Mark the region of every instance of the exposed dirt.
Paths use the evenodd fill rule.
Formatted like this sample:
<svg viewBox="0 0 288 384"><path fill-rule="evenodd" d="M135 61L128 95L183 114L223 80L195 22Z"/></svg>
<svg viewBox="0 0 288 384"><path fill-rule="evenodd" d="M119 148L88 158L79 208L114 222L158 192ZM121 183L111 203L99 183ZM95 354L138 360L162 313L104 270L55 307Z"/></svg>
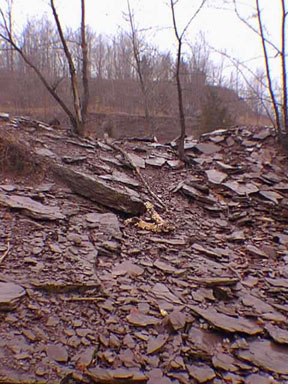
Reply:
<svg viewBox="0 0 288 384"><path fill-rule="evenodd" d="M145 167L139 171L151 189L165 205L164 210L147 190L136 172L121 164L121 155L100 140L80 140L63 132L20 123L13 119L2 123L0 139L11 134L20 145L30 150L35 175L24 175L7 159L0 187L1 240L0 249L0 383L7 383L216 383L288 383L288 327L287 323L288 267L288 185L287 156L281 153L272 129L263 127L248 129L243 127L215 132L186 143L186 153L190 160L190 168L178 162L173 146L139 142L117 142L121 149L145 160ZM107 185L119 191L125 183L144 202L150 201L143 216L132 218L120 210L112 210L74 193L50 171L52 164L61 164L73 170L106 180Z"/></svg>

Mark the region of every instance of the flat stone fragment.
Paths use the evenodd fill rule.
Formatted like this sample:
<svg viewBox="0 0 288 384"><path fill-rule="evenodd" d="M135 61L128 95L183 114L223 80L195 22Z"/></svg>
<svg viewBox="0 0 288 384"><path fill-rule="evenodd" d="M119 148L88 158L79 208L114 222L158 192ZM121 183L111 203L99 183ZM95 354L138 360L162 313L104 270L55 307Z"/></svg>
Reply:
<svg viewBox="0 0 288 384"><path fill-rule="evenodd" d="M153 295L157 297L159 299L166 301L170 303L177 304L183 304L182 302L178 297L171 293L167 286L161 283L156 283L158 284L155 284L151 291L152 291Z"/></svg>
<svg viewBox="0 0 288 384"><path fill-rule="evenodd" d="M241 168L236 166L232 166L223 162L219 161L216 161L216 163L220 169L230 174L235 173L241 171Z"/></svg>
<svg viewBox="0 0 288 384"><path fill-rule="evenodd" d="M134 167L139 168L145 169L145 160L143 158L132 153L128 153L127 156Z"/></svg>
<svg viewBox="0 0 288 384"><path fill-rule="evenodd" d="M178 270L171 265L167 263L163 262L159 260L157 260L154 262L154 266L159 269L163 271L163 272L170 273L174 273Z"/></svg>
<svg viewBox="0 0 288 384"><path fill-rule="evenodd" d="M280 194L276 192L270 191L260 191L259 194L266 199L271 201L278 205L280 199L281 201L283 198L284 197Z"/></svg>
<svg viewBox="0 0 288 384"><path fill-rule="evenodd" d="M182 161L180 160L167 160L167 164L173 169L178 169L182 167L183 165Z"/></svg>
<svg viewBox="0 0 288 384"><path fill-rule="evenodd" d="M88 376L93 379L96 383L100 383L119 384L120 382L124 383L142 383L140 382L147 383L148 377L142 372L134 369L107 369L96 367L87 371Z"/></svg>
<svg viewBox="0 0 288 384"><path fill-rule="evenodd" d="M235 358L225 353L222 353L220 352L213 356L212 361L213 365L215 368L219 368L226 371L234 372L238 370L238 368L235 364L236 362Z"/></svg>
<svg viewBox="0 0 288 384"><path fill-rule="evenodd" d="M26 290L21 286L14 283L7 282L0 282L0 311L9 311L15 309L18 304L19 304L19 300L26 294Z"/></svg>
<svg viewBox="0 0 288 384"><path fill-rule="evenodd" d="M264 140L270 136L271 136L272 133L271 128L265 128L267 129L262 129L257 133L253 135L253 139L258 140Z"/></svg>
<svg viewBox="0 0 288 384"><path fill-rule="evenodd" d="M207 365L205 364L201 364L203 365L186 365L186 367L189 373L189 375L199 383L205 383L215 378L217 376L216 375L213 369Z"/></svg>
<svg viewBox="0 0 288 384"><path fill-rule="evenodd" d="M147 348L147 354L152 354L157 352L161 350L166 343L168 339L168 335L159 335L156 337L151 336L148 341Z"/></svg>
<svg viewBox="0 0 288 384"><path fill-rule="evenodd" d="M183 192L190 197L191 197L200 202L206 204L213 205L217 203L217 201L211 194L207 195L199 191L195 188L189 185L184 184L182 187Z"/></svg>
<svg viewBox="0 0 288 384"><path fill-rule="evenodd" d="M265 329L273 339L276 342L280 344L288 344L288 331L272 325L273 324L267 324L265 327Z"/></svg>
<svg viewBox="0 0 288 384"><path fill-rule="evenodd" d="M259 314L264 313L274 313L275 311L273 307L269 304L262 300L250 294L246 294L242 296L242 302L245 306L249 306L252 307L255 312Z"/></svg>
<svg viewBox="0 0 288 384"><path fill-rule="evenodd" d="M175 331L179 331L179 330L184 328L186 324L186 315L180 311L179 310L175 310L168 316L169 322L174 330Z"/></svg>
<svg viewBox="0 0 288 384"><path fill-rule="evenodd" d="M84 367L88 367L91 363L92 362L95 351L95 348L93 347L89 347L91 348L86 348L85 350L78 354L77 358L76 356L77 363L79 366Z"/></svg>
<svg viewBox="0 0 288 384"><path fill-rule="evenodd" d="M0 186L0 190L1 189L7 192L12 192L16 190L17 188L17 186L10 184L1 184Z"/></svg>
<svg viewBox="0 0 288 384"><path fill-rule="evenodd" d="M140 197L135 191L123 186L122 190L119 185L112 187L98 177L92 177L91 175L81 172L77 172L71 169L58 164L55 164L51 167L54 174L59 180L67 185L74 193L78 194L107 207L115 209L129 214L133 214L137 215L146 211L146 209L143 201L141 201Z"/></svg>
<svg viewBox="0 0 288 384"><path fill-rule="evenodd" d="M288 289L288 279L280 278L273 279L271 278L266 278L266 281L271 285L275 287L278 287Z"/></svg>
<svg viewBox="0 0 288 384"><path fill-rule="evenodd" d="M276 384L276 383L273 379L273 378L265 376L258 374L253 374L246 377L245 382L247 384Z"/></svg>
<svg viewBox="0 0 288 384"><path fill-rule="evenodd" d="M198 357L205 358L211 358L217 348L217 346L222 344L222 338L219 333L214 332L194 327L192 327L189 332L188 337L189 345L191 348L191 352Z"/></svg>
<svg viewBox="0 0 288 384"><path fill-rule="evenodd" d="M239 195L239 196L243 196L248 195L252 193L257 193L259 190L257 186L252 183L246 183L248 184L240 183L236 182L238 181L229 181L223 184L223 186L225 186L229 189L233 191Z"/></svg>
<svg viewBox="0 0 288 384"><path fill-rule="evenodd" d="M9 196L0 192L0 205L8 206L10 208L22 210L23 213L33 218L41 220L55 220L64 219L65 217L60 211L59 207L46 206L28 197L15 195Z"/></svg>
<svg viewBox="0 0 288 384"><path fill-rule="evenodd" d="M157 157L155 158L149 158L145 160L146 164L149 165L157 167L161 167L166 163L166 159L165 159L161 157Z"/></svg>
<svg viewBox="0 0 288 384"><path fill-rule="evenodd" d="M202 309L197 306L190 305L189 308L195 313L202 317L207 321L214 325L216 327L232 333L237 332L244 333L250 335L255 335L263 332L263 329L258 326L253 322L244 318L237 318L219 313L213 308L206 309Z"/></svg>
<svg viewBox="0 0 288 384"><path fill-rule="evenodd" d="M203 247L199 244L198 243L194 243L192 247L196 250L207 255L208 256L215 259L221 259L222 257L223 256L219 253L213 251L209 249Z"/></svg>
<svg viewBox="0 0 288 384"><path fill-rule="evenodd" d="M139 276L144 273L144 269L138 266L132 262L128 260L127 260L122 263L115 266L112 271L112 275L115 276L125 275L126 274L133 277L134 276Z"/></svg>
<svg viewBox="0 0 288 384"><path fill-rule="evenodd" d="M63 345L51 344L47 346L47 355L50 360L55 360L55 361L64 363L68 361L68 354L66 349Z"/></svg>
<svg viewBox="0 0 288 384"><path fill-rule="evenodd" d="M50 150L46 148L39 148L37 149L36 149L35 153L41 156L53 159L56 159L57 157L57 155L53 152Z"/></svg>
<svg viewBox="0 0 288 384"><path fill-rule="evenodd" d="M223 286L227 286L236 285L239 281L239 279L237 278L223 277L210 277L204 278L206 277L201 278L197 277L189 277L189 280L193 282L193 283L197 283L197 285L203 285L209 287Z"/></svg>
<svg viewBox="0 0 288 384"><path fill-rule="evenodd" d="M99 232L102 232L106 234L110 234L113 237L117 239L121 239L122 235L122 233L120 229L120 226L119 221L116 215L112 213L103 213L105 214L97 213L88 213L86 216L86 220L90 225L88 226L93 227L99 228Z"/></svg>
<svg viewBox="0 0 288 384"><path fill-rule="evenodd" d="M246 237L244 231L242 230L238 230L233 232L229 235L226 237L228 241L233 242L241 242L245 241Z"/></svg>
<svg viewBox="0 0 288 384"><path fill-rule="evenodd" d="M267 254L255 246L251 245L248 245L246 248L249 252L251 254L254 256L259 257L266 258L270 257Z"/></svg>
<svg viewBox="0 0 288 384"><path fill-rule="evenodd" d="M212 143L200 143L195 146L199 151L206 155L210 155L219 152L221 149L221 147Z"/></svg>
<svg viewBox="0 0 288 384"><path fill-rule="evenodd" d="M136 180L128 176L124 173L114 170L112 174L113 175L104 175L98 176L101 178L105 180L109 180L116 181L129 186L131 187L138 188L140 187L140 183Z"/></svg>
<svg viewBox="0 0 288 384"><path fill-rule="evenodd" d="M141 313L132 313L127 316L127 318L128 322L134 325L139 326L145 327L151 325L155 325L159 324L160 320L155 317L147 315L145 315Z"/></svg>
<svg viewBox="0 0 288 384"><path fill-rule="evenodd" d="M9 113L0 112L0 119L5 121L9 121L10 117Z"/></svg>
<svg viewBox="0 0 288 384"><path fill-rule="evenodd" d="M221 184L227 177L227 175L222 172L218 171L214 169L211 169L206 171L206 174L209 182L213 184Z"/></svg>
<svg viewBox="0 0 288 384"><path fill-rule="evenodd" d="M247 350L238 350L238 357L268 371L275 373L287 375L288 373L288 363L287 365L288 357L288 347L280 346L274 343L267 340L256 340L248 343L249 347Z"/></svg>

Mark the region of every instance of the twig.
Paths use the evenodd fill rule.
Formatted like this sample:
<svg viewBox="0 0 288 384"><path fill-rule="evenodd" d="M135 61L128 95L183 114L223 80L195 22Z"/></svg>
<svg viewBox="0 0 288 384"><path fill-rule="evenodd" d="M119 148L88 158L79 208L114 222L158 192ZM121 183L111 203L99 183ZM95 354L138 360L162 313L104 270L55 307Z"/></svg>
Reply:
<svg viewBox="0 0 288 384"><path fill-rule="evenodd" d="M99 297L72 297L70 298L63 298L64 301L75 302L92 301L96 302L105 301L106 299Z"/></svg>
<svg viewBox="0 0 288 384"><path fill-rule="evenodd" d="M136 173L140 180L144 185L149 194L158 202L160 206L166 210L167 208L166 206L158 196L153 192L148 184L141 174L139 167L136 167L130 159L128 153L125 151L120 147L112 142L112 140L109 136L105 135L104 137L105 143L113 149L120 152L131 167Z"/></svg>
<svg viewBox="0 0 288 384"><path fill-rule="evenodd" d="M8 254L11 248L10 243L10 239L7 244L7 249L4 253L0 258L0 264L2 263Z"/></svg>

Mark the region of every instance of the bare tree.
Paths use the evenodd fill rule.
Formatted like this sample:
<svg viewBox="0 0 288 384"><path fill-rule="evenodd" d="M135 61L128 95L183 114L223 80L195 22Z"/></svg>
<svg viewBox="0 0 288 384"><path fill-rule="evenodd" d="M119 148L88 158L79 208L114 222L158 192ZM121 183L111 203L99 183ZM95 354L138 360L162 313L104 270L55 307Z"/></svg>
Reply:
<svg viewBox="0 0 288 384"><path fill-rule="evenodd" d="M131 34L130 36L132 45L134 61L135 61L135 68L139 82L141 91L143 98L145 117L147 124L147 132L151 133L153 130L153 123L150 111L148 85L148 72L144 70L148 68L147 57L144 52L144 45L139 36L139 32L136 28L134 19L134 15L131 8L129 0L127 0L128 16Z"/></svg>
<svg viewBox="0 0 288 384"><path fill-rule="evenodd" d="M281 34L280 36L281 44L280 48L269 39L266 27L264 23L260 0L255 0L255 7L258 24L258 29L241 16L237 6L236 0L233 0L235 11L240 20L256 33L260 36L263 51L266 75L270 97L273 106L274 116L275 114L276 128L281 139L283 133L287 135L288 133L288 100L287 77L287 58L286 25L288 13L286 6L286 0L278 0L281 8ZM271 67L271 57L269 53L271 49L274 53L273 57L280 57L281 63L281 76L282 100L279 102L274 84L273 83Z"/></svg>
<svg viewBox="0 0 288 384"><path fill-rule="evenodd" d="M179 138L178 139L178 155L181 160L185 160L184 149L184 143L186 132L186 128L184 108L183 101L183 94L181 80L180 72L182 59L182 52L183 40L186 32L192 22L201 10L205 4L206 0L202 0L199 7L193 15L189 20L180 33L177 24L176 16L175 7L179 0L170 0L170 6L172 14L173 26L177 41L177 48L176 69L175 74L177 87L180 124L181 129Z"/></svg>
<svg viewBox="0 0 288 384"><path fill-rule="evenodd" d="M54 0L50 0L50 4L58 32L69 68L69 72L73 98L73 104L74 110L73 112L58 94L56 90L55 83L51 85L41 70L27 54L23 48L16 40L13 35L12 30L6 15L2 8L0 8L0 37L14 50L19 54L27 65L34 71L45 87L52 96L61 107L69 118L74 132L79 135L83 135L89 99L88 78L88 58L85 28L85 0L81 0L81 37L82 59L82 74L83 92L82 101L79 92L79 88L77 80L77 75L73 59L66 40L64 34L55 6Z"/></svg>

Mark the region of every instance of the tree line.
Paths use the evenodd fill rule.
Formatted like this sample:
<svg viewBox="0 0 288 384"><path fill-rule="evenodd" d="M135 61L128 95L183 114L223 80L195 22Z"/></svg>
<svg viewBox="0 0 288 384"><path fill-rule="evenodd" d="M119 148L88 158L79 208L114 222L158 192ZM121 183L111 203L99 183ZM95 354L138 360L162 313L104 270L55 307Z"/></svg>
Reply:
<svg viewBox="0 0 288 384"><path fill-rule="evenodd" d="M183 30L179 32L177 24L177 7L179 0L170 0L171 18L178 44L178 52L162 52L145 39L145 34L137 28L133 11L128 0L126 16L129 28L113 37L97 34L85 24L85 0L80 0L81 8L80 26L78 30L63 30L54 0L50 0L50 5L53 16L53 21L46 16L28 21L19 34L14 33L13 14L13 0L6 0L7 5L6 9L0 8L0 80L3 84L7 81L7 88L14 82L20 89L24 82L35 85L37 92L31 93L31 98L46 100L49 106L53 98L67 115L75 132L82 135L89 105L96 109L104 105L130 113L144 112L147 122L147 130L152 129L154 115L179 114L182 141L185 128L185 116L208 111L207 105L214 100L214 106L219 104L219 110L215 111L223 115L223 107L219 103L220 88L234 90L237 94L250 100L250 106L258 113L269 112L277 126L287 127L287 98L285 25L287 13L284 0L279 0L283 6L282 23L282 45L278 52L282 57L282 78L285 91L279 101L269 78L269 59L266 45L272 44L265 35L259 0L256 4L259 26L256 32L262 40L266 65L264 74L259 70L255 76L247 78L247 73L239 79L245 70L235 62L233 64L235 69L228 77L224 75L226 56L222 54L222 60L216 64L211 60L211 50L203 35L199 35L197 40L192 43L185 41L185 53L182 49L186 31L206 2L205 0L199 2L199 7L191 17ZM36 78L40 79L45 88L39 99L39 88ZM235 101L235 93L230 92L230 102ZM238 9L235 0L231 0L237 13ZM228 61L234 61L228 56Z"/></svg>

